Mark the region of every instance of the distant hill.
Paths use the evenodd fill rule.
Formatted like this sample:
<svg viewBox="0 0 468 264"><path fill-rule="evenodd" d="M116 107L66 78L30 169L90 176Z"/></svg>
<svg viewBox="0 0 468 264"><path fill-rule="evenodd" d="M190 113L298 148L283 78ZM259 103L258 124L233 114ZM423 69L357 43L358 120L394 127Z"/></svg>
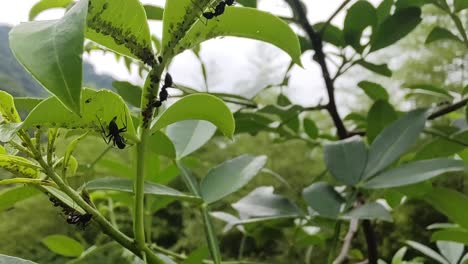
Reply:
<svg viewBox="0 0 468 264"><path fill-rule="evenodd" d="M8 92L15 96L48 97L48 92L35 80L25 70L16 60L9 47L8 33L11 29L11 27L6 25L0 25L0 89ZM88 63L83 63L83 69L84 85L90 87L112 89L113 78L108 75L102 75L95 72L94 66Z"/></svg>

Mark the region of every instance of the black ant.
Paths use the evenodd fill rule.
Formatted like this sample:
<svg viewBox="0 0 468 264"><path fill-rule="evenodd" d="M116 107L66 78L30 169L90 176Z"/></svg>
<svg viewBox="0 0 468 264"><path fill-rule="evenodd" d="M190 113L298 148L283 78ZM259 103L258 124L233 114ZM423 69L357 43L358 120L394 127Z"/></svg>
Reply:
<svg viewBox="0 0 468 264"><path fill-rule="evenodd" d="M125 124L123 128L119 128L116 122L117 118L117 116L116 116L109 122L108 129L109 132L106 136L106 131L104 127L97 116L101 129L102 135L104 140L108 145L112 140L114 146L118 145L116 146L120 149L125 149L126 145L125 139L119 134L127 131L127 124L126 115L125 118Z"/></svg>
<svg viewBox="0 0 468 264"><path fill-rule="evenodd" d="M226 5L231 6L234 4L234 0L226 0L218 3L216 7L214 8L214 12L203 12L202 15L207 19L213 19L213 18L221 15L224 13Z"/></svg>
<svg viewBox="0 0 468 264"><path fill-rule="evenodd" d="M173 86L173 81L171 76L168 72L165 77L165 80L163 85L159 93L159 100L157 100L154 104L155 107L160 107L162 104L162 102L166 101L168 97L168 93L166 89Z"/></svg>
<svg viewBox="0 0 468 264"><path fill-rule="evenodd" d="M67 216L66 221L69 224L75 225L83 229L87 226L92 218L92 214L87 213L83 214L80 213L75 210L64 203L60 200L53 196L48 193L46 194L49 196L49 200L52 202L54 207L60 207L62 208L62 212Z"/></svg>

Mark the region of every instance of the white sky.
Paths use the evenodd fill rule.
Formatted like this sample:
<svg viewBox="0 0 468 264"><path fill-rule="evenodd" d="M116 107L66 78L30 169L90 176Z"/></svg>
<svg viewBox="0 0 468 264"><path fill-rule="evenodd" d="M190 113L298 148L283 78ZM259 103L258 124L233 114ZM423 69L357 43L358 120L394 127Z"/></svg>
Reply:
<svg viewBox="0 0 468 264"><path fill-rule="evenodd" d="M263 88L259 81L265 85L272 84L282 79L281 72L272 72L275 66L286 67L289 62L286 54L272 45L257 41L230 37L226 37L208 41L203 44L201 55L206 65L208 73L208 84L210 91L220 91L234 93L254 94L256 90ZM311 53L307 53L302 57L304 68L294 67L288 88L284 90L294 103L305 105L314 105L322 98L326 98L320 71L316 63L311 62ZM176 82L188 85L201 90L205 89L202 79L200 65L191 52L184 52L175 58L169 70ZM130 75L122 63L117 63L112 54L105 55L100 52L94 52L89 56L85 56L86 60L94 64L98 73L104 73L112 75L116 79L129 81L141 85L142 81L135 70ZM14 25L27 21L30 8L40 0L17 0L15 1L0 1L0 23ZM342 2L342 0L304 0L308 7L308 14L311 24L326 20ZM277 14L286 15L290 14L288 7L282 0L259 0L260 8ZM35 20L55 19L62 16L64 12L61 8L42 12ZM150 22L151 33L161 36L161 22ZM164 0L141 0L142 3L163 6ZM343 12L332 21L341 28L344 16ZM381 1L373 0L374 4Z"/></svg>

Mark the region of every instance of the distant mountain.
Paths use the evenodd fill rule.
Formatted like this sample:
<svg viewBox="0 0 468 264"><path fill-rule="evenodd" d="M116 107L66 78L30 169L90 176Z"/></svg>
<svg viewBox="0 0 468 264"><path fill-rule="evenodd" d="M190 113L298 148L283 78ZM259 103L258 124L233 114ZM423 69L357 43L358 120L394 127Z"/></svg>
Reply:
<svg viewBox="0 0 468 264"><path fill-rule="evenodd" d="M0 25L0 89L8 92L15 96L48 97L48 92L35 80L31 76L16 60L9 47L8 33L11 29L11 27L6 25ZM96 73L93 65L85 62L83 65L83 71L84 85L89 87L113 89L112 86L113 78L108 75L102 75Z"/></svg>

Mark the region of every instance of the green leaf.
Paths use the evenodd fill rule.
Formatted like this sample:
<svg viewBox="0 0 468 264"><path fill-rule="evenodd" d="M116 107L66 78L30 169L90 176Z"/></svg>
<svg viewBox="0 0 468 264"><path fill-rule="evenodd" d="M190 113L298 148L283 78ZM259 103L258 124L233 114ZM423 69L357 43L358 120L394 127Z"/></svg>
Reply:
<svg viewBox="0 0 468 264"><path fill-rule="evenodd" d="M325 145L324 154L324 158L328 169L334 178L339 182L348 185L354 185L360 181L363 172L366 166L367 160L367 149L364 143L360 137L356 136L351 138L350 138Z"/></svg>
<svg viewBox="0 0 468 264"><path fill-rule="evenodd" d="M312 139L316 139L317 138L319 134L319 130L315 122L311 119L305 118L303 121L304 132L308 135L308 137Z"/></svg>
<svg viewBox="0 0 468 264"><path fill-rule="evenodd" d="M17 109L21 112L22 111L29 113L33 109L40 103L44 100L44 98L40 98L22 97L16 97L15 96L14 101L16 108Z"/></svg>
<svg viewBox="0 0 468 264"><path fill-rule="evenodd" d="M86 212L81 207L77 205L75 201L74 201L65 193L60 190L50 186L42 186L49 194L50 195L58 199L69 207L78 212L81 214L85 214Z"/></svg>
<svg viewBox="0 0 468 264"><path fill-rule="evenodd" d="M461 257L463 253L464 249L464 245L459 243L444 241L437 241L436 244L439 251L451 264L457 264Z"/></svg>
<svg viewBox="0 0 468 264"><path fill-rule="evenodd" d="M86 37L91 40L123 55L139 59L148 65L152 65L156 63L152 50L150 33L144 8L138 0L114 0L110 1L104 0L91 0L87 20L87 24Z"/></svg>
<svg viewBox="0 0 468 264"><path fill-rule="evenodd" d="M293 203L285 197L275 194L273 186L263 186L255 189L247 195L232 205L232 207L238 211L239 215L241 215L245 218L261 218L268 217L270 220L275 219L297 217L301 215L299 208Z"/></svg>
<svg viewBox="0 0 468 264"><path fill-rule="evenodd" d="M323 41L327 42L334 45L338 47L344 47L345 43L343 33L341 29L329 23L327 24L325 22L321 22L314 25L313 24L313 28L318 32L322 32L321 31L324 25L328 25L327 26L323 32L321 36Z"/></svg>
<svg viewBox="0 0 468 264"><path fill-rule="evenodd" d="M384 169L395 161L415 143L424 127L426 119L427 112L424 108L408 112L408 113L394 122L381 132L373 142L369 150L369 158L363 179L368 178L376 174Z"/></svg>
<svg viewBox="0 0 468 264"><path fill-rule="evenodd" d="M371 71L376 73L387 77L391 77L392 75L392 71L388 68L387 64L374 64L369 62L362 59L356 61L356 63L365 68Z"/></svg>
<svg viewBox="0 0 468 264"><path fill-rule="evenodd" d="M392 105L387 101L379 100L374 103L369 111L367 118L367 131L366 135L369 143L372 143L379 134L391 123L397 120L398 116Z"/></svg>
<svg viewBox="0 0 468 264"><path fill-rule="evenodd" d="M206 94L192 94L184 97L176 102L164 111L153 123L151 127L151 131L156 131L174 123L185 120L205 120L210 122L216 126L225 136L231 138L233 135L235 128L234 119L230 110L222 100L214 96Z"/></svg>
<svg viewBox="0 0 468 264"><path fill-rule="evenodd" d="M403 9L397 9L394 14L386 18L379 26L377 31L372 34L371 41L371 52L373 52L391 45L393 44L407 35L422 21L421 16L421 9L417 7L410 7Z"/></svg>
<svg viewBox="0 0 468 264"><path fill-rule="evenodd" d="M346 219L361 219L376 220L380 220L384 221L391 222L393 221L391 216L387 209L384 208L381 204L373 202L374 203L370 203L364 204L364 205L354 209L347 213L342 216L341 217L341 218Z"/></svg>
<svg viewBox="0 0 468 264"><path fill-rule="evenodd" d="M416 250L433 259L442 264L449 264L445 258L432 249L424 245L414 241L409 241L404 242Z"/></svg>
<svg viewBox="0 0 468 264"><path fill-rule="evenodd" d="M426 39L425 44L428 44L436 41L443 40L453 40L460 43L462 43L464 42L450 31L444 28L436 26L436 27L433 28Z"/></svg>
<svg viewBox="0 0 468 264"><path fill-rule="evenodd" d="M162 7L151 5L145 5L143 6L148 20L162 20L163 18L164 9Z"/></svg>
<svg viewBox="0 0 468 264"><path fill-rule="evenodd" d="M226 161L214 168L210 170L201 182L200 187L202 196L205 202L210 203L215 202L245 186L254 176L256 176L265 165L267 160L267 156L259 156L243 155L236 158Z"/></svg>
<svg viewBox="0 0 468 264"><path fill-rule="evenodd" d="M358 53L362 52L363 48L360 43L362 34L365 28L369 26L373 28L377 25L378 20L376 11L374 7L369 2L365 1L358 1L349 8L345 18L343 31L344 37L345 42L349 45L353 47Z"/></svg>
<svg viewBox="0 0 468 264"><path fill-rule="evenodd" d="M85 188L88 190L107 190L125 192L129 193L133 193L133 183L130 179L120 178L112 178L108 177L106 178L102 178L90 181L85 184ZM157 197L168 197L173 198L184 201L193 202L197 204L202 203L201 199L197 197L185 194L169 187L163 185L147 182L145 182L144 191L145 195L153 195Z"/></svg>
<svg viewBox="0 0 468 264"><path fill-rule="evenodd" d="M236 129L235 133L238 134L244 133L248 133L255 136L258 132L265 131L275 131L275 129L268 126L272 123L276 120L274 120L261 114L255 113L250 113L236 112L234 115L236 126L235 124Z"/></svg>
<svg viewBox="0 0 468 264"><path fill-rule="evenodd" d="M257 0L238 0L237 2L245 7L249 7L256 8L257 6Z"/></svg>
<svg viewBox="0 0 468 264"><path fill-rule="evenodd" d="M0 212L8 209L12 207L18 202L25 200L36 195L40 193L40 191L35 188L31 186L22 186L20 187L16 187L12 188L4 189L0 192Z"/></svg>
<svg viewBox="0 0 468 264"><path fill-rule="evenodd" d="M0 146L0 154L7 154L6 151L6 150L1 144Z"/></svg>
<svg viewBox="0 0 468 264"><path fill-rule="evenodd" d="M73 0L41 0L31 7L29 14L29 20L31 21L35 19L40 13L48 9L55 8L65 8L69 6L73 3Z"/></svg>
<svg viewBox="0 0 468 264"><path fill-rule="evenodd" d="M385 171L372 178L364 183L363 187L371 189L385 188L389 188L414 184L424 181L448 172L462 171L467 168L463 161L441 158L438 159L426 160L411 162L390 170Z"/></svg>
<svg viewBox="0 0 468 264"><path fill-rule="evenodd" d="M392 259L391 264L404 264L404 257L407 251L407 247L405 245L404 247L400 248L394 255Z"/></svg>
<svg viewBox="0 0 468 264"><path fill-rule="evenodd" d="M431 239L433 241L452 241L468 245L468 231L463 229L457 228L448 228L450 229L445 229L437 231L432 234Z"/></svg>
<svg viewBox="0 0 468 264"><path fill-rule="evenodd" d="M68 168L70 165L70 158L71 158L75 159L75 163L77 162L75 158L72 157L72 154L76 147L79 142L85 138L88 134L88 132L86 132L70 142L69 145L68 145L64 155L62 164L63 168L63 172L62 175L65 176Z"/></svg>
<svg viewBox="0 0 468 264"><path fill-rule="evenodd" d="M376 9L377 16L378 18L378 22L380 23L384 20L390 15L392 7L393 7L394 0L383 0Z"/></svg>
<svg viewBox="0 0 468 264"><path fill-rule="evenodd" d="M468 197L463 194L450 189L442 188L434 188L434 190L427 193L423 198L436 209L446 215L450 219L454 222L458 224L468 230L468 212L465 210L460 210L468 204Z"/></svg>
<svg viewBox="0 0 468 264"><path fill-rule="evenodd" d="M174 144L178 159L185 157L197 150L209 141L216 131L216 127L209 122L201 120L187 120L175 123L167 127L167 134L170 139Z"/></svg>
<svg viewBox="0 0 468 264"><path fill-rule="evenodd" d="M395 3L395 7L398 11L398 9L403 9L411 7L422 7L422 6L431 2L435 2L440 0L397 0ZM444 1L446 0L441 0Z"/></svg>
<svg viewBox="0 0 468 264"><path fill-rule="evenodd" d="M77 241L67 236L63 235L50 235L41 240L42 242L48 249L57 254L68 257L78 257L83 253L84 249L82 245Z"/></svg>
<svg viewBox="0 0 468 264"><path fill-rule="evenodd" d="M386 90L382 85L375 83L367 81L362 81L358 83L358 87L360 87L365 93L368 96L373 100L375 101L379 100L383 100L387 101L389 97L389 96Z"/></svg>
<svg viewBox="0 0 468 264"><path fill-rule="evenodd" d="M51 97L45 100L36 107L27 117L19 128L27 128L34 127L38 125L42 127L56 127L73 129L77 128L90 129L95 131L101 133L100 121L106 130L109 122L115 117L117 117L116 122L119 128L127 126L127 131L123 134L135 141L136 137L136 132L128 109L121 97L114 93L108 90L101 90L97 91L90 89L83 89L83 95L81 103L82 112L80 117L74 114L64 107L55 97Z"/></svg>
<svg viewBox="0 0 468 264"><path fill-rule="evenodd" d="M207 246L202 246L197 249L191 252L187 257L181 264L196 264L203 263L203 260L207 258L209 255L209 250Z"/></svg>
<svg viewBox="0 0 468 264"><path fill-rule="evenodd" d="M2 118L8 123L16 123L21 122L21 119L16 109L14 99L11 95L4 91L0 91L0 113Z"/></svg>
<svg viewBox="0 0 468 264"><path fill-rule="evenodd" d="M206 26L202 21L197 20L191 28L170 52L175 55L200 43L206 40L220 36L230 36L241 37L263 41L272 44L286 52L296 64L301 65L300 57L301 53L298 37L291 28L283 21L272 14L251 8L237 7L231 7L227 6L223 15L218 20L214 19L208 21Z"/></svg>
<svg viewBox="0 0 468 264"><path fill-rule="evenodd" d="M302 193L304 199L309 207L316 211L320 216L336 219L339 215L341 211L342 206L345 201L343 197L330 185L324 182L316 182L309 186L304 189Z"/></svg>
<svg viewBox="0 0 468 264"><path fill-rule="evenodd" d="M418 89L430 92L439 94L449 98L454 98L448 93L450 92L446 90L429 84L415 84L413 85L407 85L407 88L412 89Z"/></svg>
<svg viewBox="0 0 468 264"><path fill-rule="evenodd" d="M8 142L12 140L15 136L16 132L21 128L21 123L6 123L4 124L0 124L0 142Z"/></svg>
<svg viewBox="0 0 468 264"><path fill-rule="evenodd" d="M141 87L137 86L125 81L115 81L111 84L117 91L120 96L127 102L132 105L136 107L140 107L142 92L142 91Z"/></svg>
<svg viewBox="0 0 468 264"><path fill-rule="evenodd" d="M0 263L3 264L38 264L35 262L31 262L33 261L26 260L19 258L5 255L1 254L0 255Z"/></svg>
<svg viewBox="0 0 468 264"><path fill-rule="evenodd" d="M468 2L465 0L454 0L454 3L453 1L455 12L459 12L463 10L468 8Z"/></svg>
<svg viewBox="0 0 468 264"><path fill-rule="evenodd" d="M41 167L24 158L12 155L0 154L0 168L4 169L18 176L22 176L30 178L38 178L41 171Z"/></svg>
<svg viewBox="0 0 468 264"><path fill-rule="evenodd" d="M88 0L81 0L76 4L66 13L64 17L58 20L38 21L23 23L13 28L10 32L10 46L15 56L18 60L34 78L53 94L68 108L76 114L80 114L81 87L82 85L82 59L84 36L88 6Z"/></svg>
<svg viewBox="0 0 468 264"><path fill-rule="evenodd" d="M175 159L176 157L176 150L174 145L170 138L165 134L160 131L157 131L153 134L152 134L150 138L148 143L150 151L152 151L157 154L165 156L171 159Z"/></svg>

